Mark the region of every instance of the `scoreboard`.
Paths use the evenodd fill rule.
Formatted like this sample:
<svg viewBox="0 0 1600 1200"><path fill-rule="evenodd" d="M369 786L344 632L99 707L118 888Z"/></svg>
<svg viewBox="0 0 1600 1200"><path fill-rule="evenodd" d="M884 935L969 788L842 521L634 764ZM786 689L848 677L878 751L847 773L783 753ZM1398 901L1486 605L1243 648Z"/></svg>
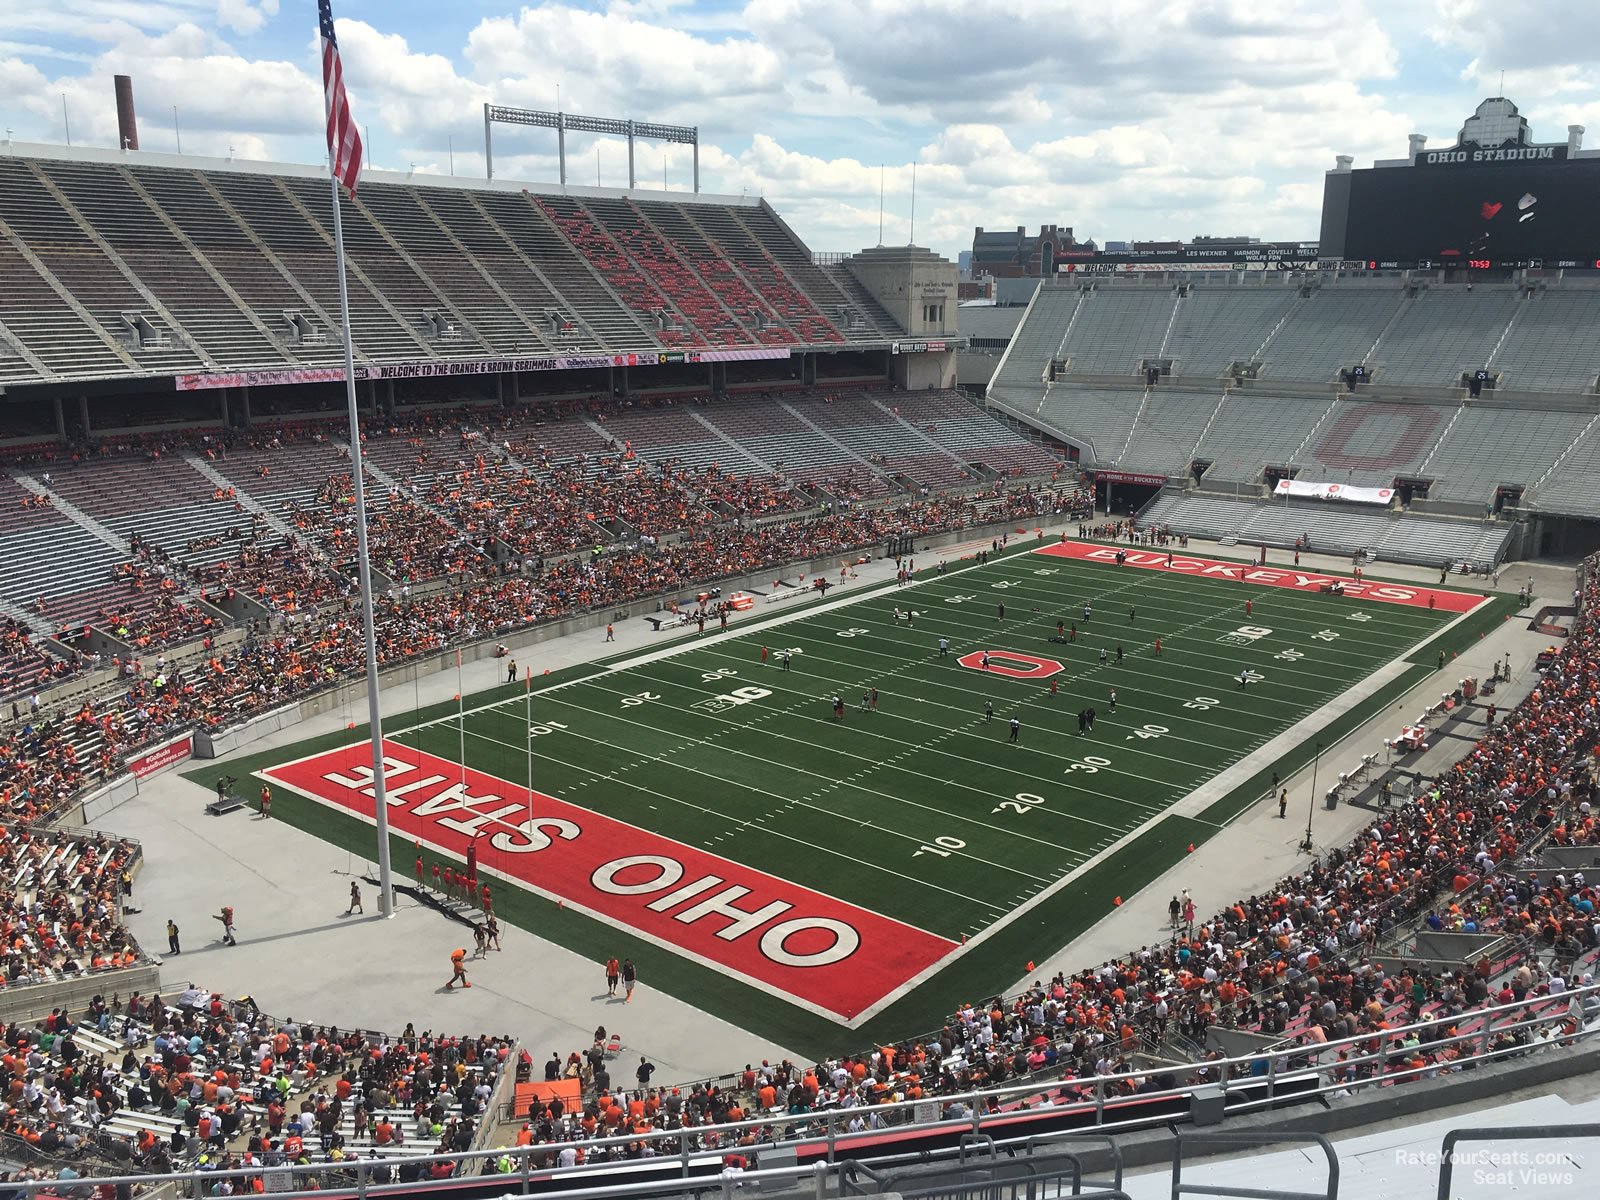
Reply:
<svg viewBox="0 0 1600 1200"><path fill-rule="evenodd" d="M1421 157L1416 165L1328 173L1326 177L1320 246L1324 256L1363 261L1379 269L1396 267L1485 269L1556 268L1600 269L1600 159L1535 158L1485 161L1476 155L1443 151Z"/></svg>

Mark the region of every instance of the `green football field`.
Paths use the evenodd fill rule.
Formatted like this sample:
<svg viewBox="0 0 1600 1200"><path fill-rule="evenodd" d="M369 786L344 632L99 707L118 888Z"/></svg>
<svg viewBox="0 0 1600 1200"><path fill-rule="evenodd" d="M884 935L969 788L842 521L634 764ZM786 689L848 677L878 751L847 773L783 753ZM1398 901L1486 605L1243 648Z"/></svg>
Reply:
<svg viewBox="0 0 1600 1200"><path fill-rule="evenodd" d="M1284 775L1432 670L1438 650L1478 635L1501 611L1490 602L1470 614L1013 551L992 561L794 611L739 614L730 627L555 675L521 682L386 724L386 741L423 789L390 800L398 871L408 875L412 857L459 862L470 840L503 917L597 957L630 953L650 983L720 1012L735 1004L739 1023L796 1048L820 1050L937 1027L955 1003L1005 985L1109 911L1108 897L1132 894L1268 792L1273 771ZM313 779L322 757L357 764L366 751L353 734L266 756L285 814L326 837L360 848L364 816ZM458 793L413 804L447 776ZM794 923L787 943L761 939L783 919ZM1080 732L1080 714L1093 707L1094 728Z"/></svg>

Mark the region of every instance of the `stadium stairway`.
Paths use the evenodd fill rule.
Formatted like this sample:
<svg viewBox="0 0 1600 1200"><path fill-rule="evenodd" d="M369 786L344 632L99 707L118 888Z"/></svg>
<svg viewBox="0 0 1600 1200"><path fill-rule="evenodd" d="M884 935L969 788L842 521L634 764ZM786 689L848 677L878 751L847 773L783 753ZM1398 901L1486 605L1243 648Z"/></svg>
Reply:
<svg viewBox="0 0 1600 1200"><path fill-rule="evenodd" d="M683 206L667 204L642 204L630 201L640 221L649 223L700 278L728 312L756 330L757 340L766 344L793 344L801 340L789 323L788 313L781 313L770 303L756 294L729 256L717 253L690 220ZM824 329L821 340L832 340ZM793 313L791 296L785 303Z"/></svg>
<svg viewBox="0 0 1600 1200"><path fill-rule="evenodd" d="M205 174L195 173L193 194L182 188L185 173L161 172L140 179L147 192L164 205L176 222L219 270L228 275L237 292L247 303L276 320L288 322L285 314L298 313L307 325L294 331L297 356L306 361L328 364L343 360L336 301L331 314ZM370 361L359 343L353 348L357 362Z"/></svg>
<svg viewBox="0 0 1600 1200"><path fill-rule="evenodd" d="M293 535L279 517L247 490L238 488L218 472L203 456L192 451L184 451L182 456L196 472L212 482L216 487L225 491L234 491L237 502L252 516L265 524L284 540Z"/></svg>
<svg viewBox="0 0 1600 1200"><path fill-rule="evenodd" d="M730 436L715 424L703 412L696 410L686 410L689 417L702 426L720 443L728 447L729 451L748 461L758 470L769 473L774 470L773 464L752 452L745 443ZM739 473L735 467L730 467L724 464L724 469Z"/></svg>
<svg viewBox="0 0 1600 1200"><path fill-rule="evenodd" d="M472 257L478 269L497 291L506 296L538 338L530 344L568 352L594 352L606 349L606 342L561 294L522 246L517 243L471 193L444 189L418 189L418 200L457 245Z"/></svg>
<svg viewBox="0 0 1600 1200"><path fill-rule="evenodd" d="M773 251L762 243L730 210L711 206L683 206L678 209L688 227L703 237L707 245L715 248L761 297L796 333L802 342L813 344L837 344L846 341L845 337L820 309L821 298L810 293L786 271Z"/></svg>

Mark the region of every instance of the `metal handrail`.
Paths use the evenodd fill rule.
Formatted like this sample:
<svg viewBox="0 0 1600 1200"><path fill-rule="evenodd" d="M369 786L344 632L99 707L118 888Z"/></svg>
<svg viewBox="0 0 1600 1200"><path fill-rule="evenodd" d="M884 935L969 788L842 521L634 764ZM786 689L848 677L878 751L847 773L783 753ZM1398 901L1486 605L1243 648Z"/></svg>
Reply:
<svg viewBox="0 0 1600 1200"><path fill-rule="evenodd" d="M1340 1169L1337 1155L1332 1145L1323 1135L1315 1133L1259 1133L1212 1131L1179 1131L1174 1141L1172 1163L1171 1199L1178 1200L1183 1194L1243 1198L1247 1200L1336 1200L1339 1191ZM1222 1185L1182 1183L1185 1148L1194 1146L1233 1147L1257 1150L1284 1142L1319 1146L1328 1164L1328 1185L1322 1192L1310 1192Z"/></svg>

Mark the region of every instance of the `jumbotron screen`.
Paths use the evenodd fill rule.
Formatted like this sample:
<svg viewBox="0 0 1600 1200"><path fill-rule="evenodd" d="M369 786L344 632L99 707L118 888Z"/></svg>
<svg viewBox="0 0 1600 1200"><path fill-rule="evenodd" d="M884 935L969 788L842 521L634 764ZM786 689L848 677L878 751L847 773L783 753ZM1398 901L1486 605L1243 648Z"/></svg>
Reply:
<svg viewBox="0 0 1600 1200"><path fill-rule="evenodd" d="M1511 266L1536 262L1544 266L1594 267L1600 258L1600 161L1582 160L1567 162L1532 162L1461 166L1377 168L1351 172L1342 250L1327 244L1328 220L1325 212L1323 252L1346 258L1433 265ZM1329 188L1327 199L1334 202L1334 189Z"/></svg>

